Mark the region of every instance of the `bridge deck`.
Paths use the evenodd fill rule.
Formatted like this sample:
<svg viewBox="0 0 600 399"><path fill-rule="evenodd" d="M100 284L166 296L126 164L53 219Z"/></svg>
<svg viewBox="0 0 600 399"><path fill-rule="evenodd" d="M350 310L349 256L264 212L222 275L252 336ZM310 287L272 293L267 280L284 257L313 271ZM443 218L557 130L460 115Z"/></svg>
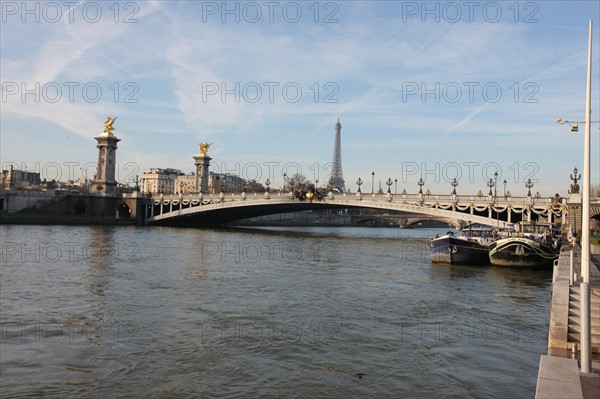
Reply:
<svg viewBox="0 0 600 399"><path fill-rule="evenodd" d="M458 225L469 222L491 225L502 227L511 222L511 215L525 215L528 219L534 213L544 220L550 221L554 218L563 216L566 206L561 202L557 202L552 198L472 196L412 194L393 194L389 193L379 194L344 193L329 195L320 200L299 200L286 193L251 195L237 194L170 196L152 197L153 213L148 218L148 223L177 224L170 219L178 218L182 220L186 219L188 224L213 222L221 218L225 221L277 213L282 213L303 210L335 208L369 208L429 215ZM191 222L192 217L197 220Z"/></svg>

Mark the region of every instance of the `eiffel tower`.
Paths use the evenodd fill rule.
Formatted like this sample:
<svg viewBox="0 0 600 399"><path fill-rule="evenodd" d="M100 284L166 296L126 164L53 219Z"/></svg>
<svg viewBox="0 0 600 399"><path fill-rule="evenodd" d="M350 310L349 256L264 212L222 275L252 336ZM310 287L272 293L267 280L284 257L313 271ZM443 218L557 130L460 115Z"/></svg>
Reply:
<svg viewBox="0 0 600 399"><path fill-rule="evenodd" d="M335 126L335 137L334 150L332 170L331 177L329 183L331 189L336 189L342 192L345 191L345 183L343 177L342 169L341 150L341 125L338 117L338 120Z"/></svg>

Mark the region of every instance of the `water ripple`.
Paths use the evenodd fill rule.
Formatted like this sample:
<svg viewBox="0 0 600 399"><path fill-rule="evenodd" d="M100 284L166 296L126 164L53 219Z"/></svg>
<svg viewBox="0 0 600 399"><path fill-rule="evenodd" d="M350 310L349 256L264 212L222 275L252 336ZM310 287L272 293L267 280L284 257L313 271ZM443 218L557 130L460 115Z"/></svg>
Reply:
<svg viewBox="0 0 600 399"><path fill-rule="evenodd" d="M452 398L521 397L534 395L538 356L546 351L551 274L543 273L430 264L426 240L437 232L422 230L323 228L216 229L212 230L126 227L0 226L2 242L28 243L34 254L4 256L0 284L2 338L0 366L3 397L108 397L119 396L170 397L443 397ZM36 259L34 243L80 249L75 253L64 252L60 259L50 259L40 251Z"/></svg>

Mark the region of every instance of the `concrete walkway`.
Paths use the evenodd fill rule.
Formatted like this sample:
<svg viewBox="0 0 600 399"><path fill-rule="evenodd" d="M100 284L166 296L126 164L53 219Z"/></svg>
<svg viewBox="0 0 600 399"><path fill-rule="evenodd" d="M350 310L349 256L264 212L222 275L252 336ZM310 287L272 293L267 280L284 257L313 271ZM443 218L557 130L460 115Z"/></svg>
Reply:
<svg viewBox="0 0 600 399"><path fill-rule="evenodd" d="M578 361L579 353L579 302L578 280L570 287L570 247L564 247L554 268L548 346L548 355L541 355L536 392L536 398L587 399L600 399L600 348L598 338L594 332L600 320L599 306L600 282L600 260L597 256L592 258L591 278L592 300L592 368L592 374L581 374ZM575 272L580 276L580 248L576 247L574 251L576 255L574 259Z"/></svg>

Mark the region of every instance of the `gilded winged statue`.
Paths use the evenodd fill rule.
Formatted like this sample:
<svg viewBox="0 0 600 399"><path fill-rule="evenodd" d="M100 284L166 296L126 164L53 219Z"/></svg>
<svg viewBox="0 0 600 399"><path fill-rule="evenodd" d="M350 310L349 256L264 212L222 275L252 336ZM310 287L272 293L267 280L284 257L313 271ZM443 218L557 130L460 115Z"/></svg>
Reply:
<svg viewBox="0 0 600 399"><path fill-rule="evenodd" d="M107 135L112 135L114 130L113 124L117 118L118 117L113 118L109 117L107 117L106 122L105 120L104 125L105 127L103 132L109 134Z"/></svg>
<svg viewBox="0 0 600 399"><path fill-rule="evenodd" d="M200 155L207 155L207 152L211 144L210 144L206 142L199 144Z"/></svg>

